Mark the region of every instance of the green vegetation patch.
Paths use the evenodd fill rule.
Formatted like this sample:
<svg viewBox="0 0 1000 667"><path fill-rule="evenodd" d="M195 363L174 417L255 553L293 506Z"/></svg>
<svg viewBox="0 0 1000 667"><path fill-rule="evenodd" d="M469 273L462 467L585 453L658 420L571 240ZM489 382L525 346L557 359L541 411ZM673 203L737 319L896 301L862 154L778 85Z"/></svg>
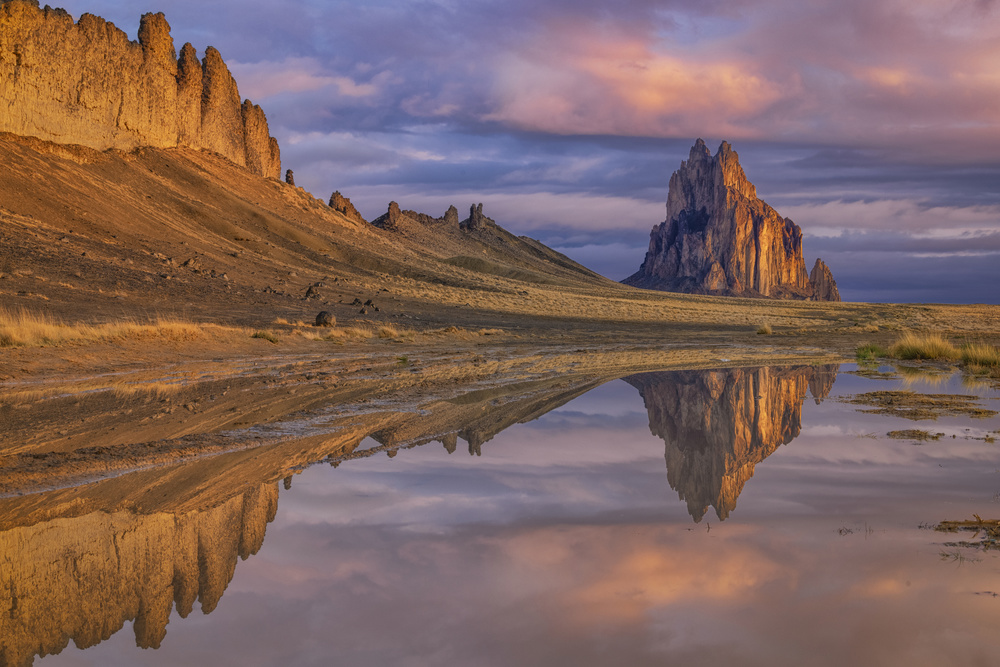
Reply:
<svg viewBox="0 0 1000 667"><path fill-rule="evenodd" d="M877 360L875 359L887 358L889 355L889 351L885 348L876 344L866 344L856 348L856 357L859 362L869 362Z"/></svg>
<svg viewBox="0 0 1000 667"><path fill-rule="evenodd" d="M980 397L968 395L942 394L924 394L906 390L887 390L847 396L842 399L846 403L871 407L860 411L865 413L890 415L912 420L934 420L946 416L961 416L982 419L998 415L996 411L982 407L979 403Z"/></svg>

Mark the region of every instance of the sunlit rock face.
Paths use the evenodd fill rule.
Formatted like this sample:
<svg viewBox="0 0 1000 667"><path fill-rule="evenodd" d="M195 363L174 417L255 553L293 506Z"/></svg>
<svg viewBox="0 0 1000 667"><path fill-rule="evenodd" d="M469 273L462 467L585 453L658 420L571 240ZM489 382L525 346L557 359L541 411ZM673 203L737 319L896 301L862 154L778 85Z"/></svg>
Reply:
<svg viewBox="0 0 1000 667"><path fill-rule="evenodd" d="M0 647L0 665L30 665L35 657L61 652L71 639L78 648L86 648L107 639L132 620L138 647L157 648L165 636L168 619L174 604L182 617L188 616L197 600L205 614L214 610L234 573L238 557L246 559L262 546L266 525L276 517L278 490L276 482L253 488L209 510L178 515L165 513L143 515L125 511L111 513L95 512L80 517L56 519L0 533Z"/></svg>
<svg viewBox="0 0 1000 667"><path fill-rule="evenodd" d="M714 157L703 141L698 138L688 158L671 176L666 207L666 220L653 228L646 257L638 272L622 282L633 286L668 291L750 297L839 300L835 290L817 290L807 274L803 255L801 229L757 197L755 187L747 179L735 151L724 141Z"/></svg>
<svg viewBox="0 0 1000 667"><path fill-rule="evenodd" d="M668 483L686 503L689 513L699 523L710 506L714 508L718 518L723 521L734 508L745 484L753 475L754 466L799 435L801 428L801 408L808 389L818 402L827 396L835 380L838 365L820 367L736 369L713 371L685 371L650 373L622 378L639 390L648 413L651 432L664 440Z"/></svg>
<svg viewBox="0 0 1000 667"><path fill-rule="evenodd" d="M178 58L167 21L162 13L143 15L136 43L129 40L124 32L97 16L84 13L76 24L65 10L38 7L37 1L7 0L0 5L0 106L0 131L61 143L78 144L101 150L112 149L130 150L142 146L165 148L181 146L212 150L262 176L278 178L281 169L278 143L270 136L263 110L248 101L241 102L237 85L218 51L209 46L200 63L191 44L185 44Z"/></svg>

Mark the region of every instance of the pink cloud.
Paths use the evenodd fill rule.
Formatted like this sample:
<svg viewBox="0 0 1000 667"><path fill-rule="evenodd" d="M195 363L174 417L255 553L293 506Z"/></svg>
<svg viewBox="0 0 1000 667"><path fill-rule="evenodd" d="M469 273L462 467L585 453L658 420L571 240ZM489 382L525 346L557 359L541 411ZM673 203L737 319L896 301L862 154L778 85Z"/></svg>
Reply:
<svg viewBox="0 0 1000 667"><path fill-rule="evenodd" d="M995 5L884 0L873 2L823 0L805 5L781 0L744 9L743 15L715 34L694 35L675 29L653 30L572 20L551 20L497 57L493 68L495 107L485 118L529 130L563 133L669 136L718 136L775 140L840 141L897 145L922 142L946 157L950 144L967 143L979 157L994 156L1000 137L1000 17Z"/></svg>

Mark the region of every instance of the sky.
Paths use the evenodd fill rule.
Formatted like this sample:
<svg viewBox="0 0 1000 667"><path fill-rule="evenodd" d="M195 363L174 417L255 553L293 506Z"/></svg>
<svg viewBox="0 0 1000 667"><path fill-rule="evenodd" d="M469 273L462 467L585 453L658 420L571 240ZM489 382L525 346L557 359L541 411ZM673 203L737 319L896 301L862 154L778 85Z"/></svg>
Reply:
<svg viewBox="0 0 1000 667"><path fill-rule="evenodd" d="M653 226L664 220L668 180L699 136L715 151L722 140L731 142L760 197L803 228L807 269L818 255L831 267L845 301L999 303L1000 274L1000 4L994 0L406 0L322 1L71 0L60 3L75 17L88 11L114 22L134 39L141 13L163 11L177 46L218 47L236 78L242 95L261 105L297 183L324 200L338 189L370 220L385 212L389 201L438 217L453 203L463 213L472 202L483 202L485 213L513 232L538 239L616 281L639 269Z"/></svg>

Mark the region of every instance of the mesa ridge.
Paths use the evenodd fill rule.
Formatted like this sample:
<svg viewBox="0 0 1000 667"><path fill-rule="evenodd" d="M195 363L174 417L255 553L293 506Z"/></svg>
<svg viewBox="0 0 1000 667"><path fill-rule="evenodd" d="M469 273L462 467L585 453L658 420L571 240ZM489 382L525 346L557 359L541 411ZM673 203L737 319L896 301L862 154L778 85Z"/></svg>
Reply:
<svg viewBox="0 0 1000 667"><path fill-rule="evenodd" d="M79 144L96 150L188 147L213 151L259 175L277 179L280 172L280 151L277 140L271 137L264 111L249 100L241 101L237 85L217 48L209 46L200 62L194 47L186 42L178 56L163 13L146 13L141 19L136 43L115 25L87 12L76 21L63 9L39 8L37 0L3 0L0 4L0 78L6 83L0 89L0 131L65 144Z"/></svg>

